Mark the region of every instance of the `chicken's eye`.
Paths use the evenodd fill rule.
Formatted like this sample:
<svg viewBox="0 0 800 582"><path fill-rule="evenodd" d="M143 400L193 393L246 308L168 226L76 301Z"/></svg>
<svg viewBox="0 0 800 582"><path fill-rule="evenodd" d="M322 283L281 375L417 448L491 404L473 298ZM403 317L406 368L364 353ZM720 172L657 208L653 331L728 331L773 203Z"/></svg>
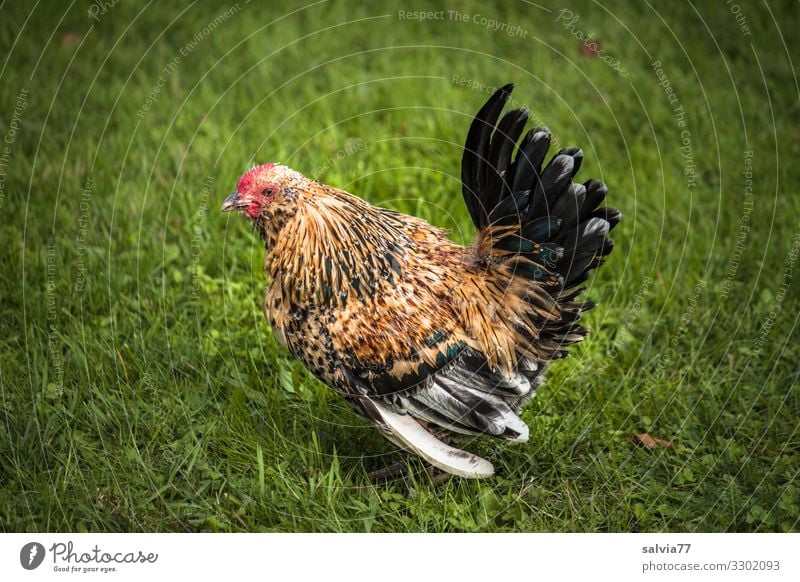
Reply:
<svg viewBox="0 0 800 582"><path fill-rule="evenodd" d="M274 188L272 187L268 187L263 190L262 189L261 195L264 196L271 196L274 192Z"/></svg>

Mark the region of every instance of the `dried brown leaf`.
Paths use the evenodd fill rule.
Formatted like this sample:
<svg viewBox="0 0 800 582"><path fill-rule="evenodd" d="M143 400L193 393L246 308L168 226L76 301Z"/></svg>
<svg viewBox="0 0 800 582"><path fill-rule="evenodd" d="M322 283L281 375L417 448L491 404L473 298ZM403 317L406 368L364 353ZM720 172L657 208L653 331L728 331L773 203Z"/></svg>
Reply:
<svg viewBox="0 0 800 582"><path fill-rule="evenodd" d="M672 442L662 439L653 437L647 433L633 434L632 439L635 444L641 445L649 449L664 448L668 448L672 446Z"/></svg>

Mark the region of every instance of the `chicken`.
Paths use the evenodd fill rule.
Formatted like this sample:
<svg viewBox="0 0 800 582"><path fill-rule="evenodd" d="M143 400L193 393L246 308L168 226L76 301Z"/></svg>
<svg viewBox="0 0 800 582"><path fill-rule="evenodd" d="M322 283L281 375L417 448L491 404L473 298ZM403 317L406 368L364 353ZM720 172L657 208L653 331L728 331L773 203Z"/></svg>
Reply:
<svg viewBox="0 0 800 582"><path fill-rule="evenodd" d="M607 235L620 219L619 211L601 206L608 189L599 181L572 183L584 157L581 149L569 148L559 152L541 169L552 136L545 127L529 130L512 156L528 118L527 109L511 110L497 123L514 85L498 88L474 118L467 136L461 167L463 197L478 232L475 243L467 248L449 241L445 231L417 218L374 206L342 190L316 182L283 165L268 163L246 172L220 210L245 213L266 243L265 268L271 281L264 300L264 312L278 339L318 377L374 424L388 440L450 474L473 478L492 476L494 469L489 461L445 443L460 435L489 435L514 442L526 442L530 431L518 414L521 406L536 393L548 362L566 355L565 348L583 339L586 332L577 319L594 304L577 300L590 271L602 263L614 245Z"/></svg>

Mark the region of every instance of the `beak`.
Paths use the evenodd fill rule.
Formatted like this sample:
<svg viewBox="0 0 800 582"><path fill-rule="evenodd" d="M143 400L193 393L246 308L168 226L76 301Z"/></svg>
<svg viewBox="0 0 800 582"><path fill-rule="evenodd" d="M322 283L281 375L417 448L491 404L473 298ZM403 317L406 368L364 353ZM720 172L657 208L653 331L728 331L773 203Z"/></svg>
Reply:
<svg viewBox="0 0 800 582"><path fill-rule="evenodd" d="M232 192L229 196L225 198L221 207L221 212L226 212L237 209L236 207L238 200L237 192Z"/></svg>

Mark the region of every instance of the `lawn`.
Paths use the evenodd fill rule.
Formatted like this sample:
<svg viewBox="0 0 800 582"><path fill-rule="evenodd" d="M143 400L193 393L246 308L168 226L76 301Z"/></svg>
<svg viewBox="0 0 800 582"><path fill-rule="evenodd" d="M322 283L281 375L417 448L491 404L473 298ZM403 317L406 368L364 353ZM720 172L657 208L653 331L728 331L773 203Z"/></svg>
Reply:
<svg viewBox="0 0 800 582"><path fill-rule="evenodd" d="M0 10L0 353L0 531L795 531L800 529L800 415L798 317L800 274L800 86L795 75L800 10L796 3L592 3L540 6L526 2L443 5L407 1L363 6L337 1L281 7L243 1L175 6L145 2L3 3ZM366 473L404 457L280 347L261 313L263 245L244 220L217 211L241 173L256 162L277 161L366 198L450 229L453 240L468 244L474 235L458 182L461 148L470 119L496 85L515 81L515 104L527 104L536 123L552 128L557 148L580 145L586 154L580 178L598 177L610 185L609 202L624 213L611 259L591 280L586 294L599 305L587 318L591 336L551 369L547 383L523 412L532 436L523 446L483 438L468 445L499 468L494 479L372 486ZM645 433L658 440L650 449L633 436Z"/></svg>

